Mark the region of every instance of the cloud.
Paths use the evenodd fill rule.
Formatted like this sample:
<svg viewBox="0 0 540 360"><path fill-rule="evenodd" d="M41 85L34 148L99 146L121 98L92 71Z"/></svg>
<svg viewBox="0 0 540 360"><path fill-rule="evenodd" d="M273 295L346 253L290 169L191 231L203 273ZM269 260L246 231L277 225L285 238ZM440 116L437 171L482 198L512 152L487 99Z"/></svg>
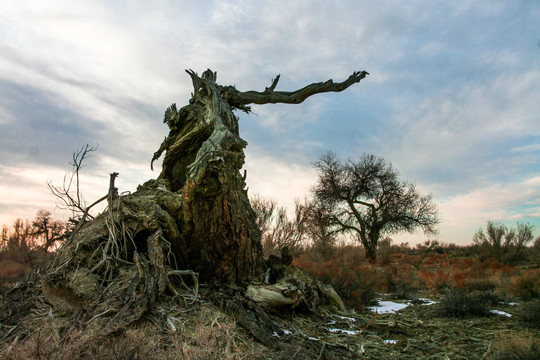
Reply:
<svg viewBox="0 0 540 360"><path fill-rule="evenodd" d="M473 234L491 220L505 223L514 228L517 222L528 223L535 227L533 232L537 237L540 233L540 185L540 177L533 177L521 182L508 184L493 183L493 184L471 189L464 193L454 196L449 196L439 201L439 212L441 219L438 238L445 242L452 242L463 245L471 243ZM421 233L417 232L413 234L399 234L393 237L396 243L405 242L419 243L425 238Z"/></svg>
<svg viewBox="0 0 540 360"><path fill-rule="evenodd" d="M45 209L51 211L55 210L54 198L47 188L46 181L49 178L61 178L63 174L60 169L49 166L42 166L36 165L29 167L26 163L22 166L0 166L0 183L2 183L0 209L0 224L10 225L16 218L31 219L39 209ZM66 213L60 211L55 214L62 218Z"/></svg>
<svg viewBox="0 0 540 360"><path fill-rule="evenodd" d="M2 2L0 8L0 154L9 187L1 186L0 198L8 191L29 201L29 197L15 190L17 180L28 185L25 190L34 196L38 205L46 205L42 194L43 174L62 179L72 152L87 143L100 146L86 169L89 197L100 195L111 171L120 172L119 187L130 190L159 172L149 172L148 161L168 131L161 118L169 103L187 104L192 84L184 69L190 67L199 73L208 67L218 71L219 83L236 85L239 90L263 90L277 74L281 74L279 90L291 90L330 78L340 82L355 70L369 70L371 76L341 94L321 94L300 105L270 105L254 108L254 115L240 115L240 132L250 144L247 151L248 182L252 191L279 196L280 202L291 207L294 197L304 195L316 178L310 163L326 150L336 150L340 156L354 158L367 151L387 158L408 179L416 182L446 206L450 220L460 198L469 205L473 199L485 199L479 189L499 190L524 185L538 173L540 126L535 115L540 112L538 83L540 79L537 42L540 7L532 2L432 2L417 0L408 2L294 1L253 2L240 0L181 2L161 0L156 3L100 1L77 3L63 0L48 2L32 1ZM0 214L21 213L11 197L10 206L0 203ZM31 174L37 179L14 177L26 168L39 170ZM520 213L518 203L503 203L511 208L508 217ZM50 166L57 175L42 172ZM505 208L492 204L503 214Z"/></svg>
<svg viewBox="0 0 540 360"><path fill-rule="evenodd" d="M0 96L4 100L0 106L1 111L4 115L0 124L0 139L3 145L0 149L0 153L4 165L20 164L24 162L38 164L48 163L52 165L64 164L66 157L80 145L81 138L85 138L91 142L99 138L99 130L89 126L84 122L79 121L79 115L69 108L65 107L57 96L33 87L15 84L10 82L0 82Z"/></svg>
<svg viewBox="0 0 540 360"><path fill-rule="evenodd" d="M539 150L540 150L540 143L536 143L536 144L527 145L523 146L519 146L511 149L510 151L513 152L518 152L522 153L535 152Z"/></svg>
<svg viewBox="0 0 540 360"><path fill-rule="evenodd" d="M444 220L447 226L470 225L481 224L488 220L495 220L500 221L508 219L528 219L540 216L540 204L535 201L540 198L540 178L536 177L519 183L502 185L500 184L495 184L485 187L473 189L468 193L448 198L441 203L441 211L444 215Z"/></svg>
<svg viewBox="0 0 540 360"><path fill-rule="evenodd" d="M415 175L430 181L433 185L453 182L457 190L462 191L463 187L474 186L486 180L492 180L506 172L514 173L538 171L538 159L531 158L532 162L524 161L523 155L512 150L525 140L533 141L540 133L540 127L535 114L540 113L540 104L536 101L540 96L540 92L535 84L540 80L540 68L539 70L510 74L501 74L480 84L470 83L465 86L444 88L434 92L416 104L397 112L393 119L394 126L392 130L379 138L374 146L379 146L384 154L389 157L396 166L407 174Z"/></svg>
<svg viewBox="0 0 540 360"><path fill-rule="evenodd" d="M281 206L285 206L291 215L294 210L294 204L295 198L302 199L309 195L309 189L316 183L316 172L310 163L298 163L292 162L287 159L280 160L273 157L252 151L248 151L244 168L247 170L247 183L249 190L249 197L258 194L266 198L275 199Z"/></svg>
<svg viewBox="0 0 540 360"><path fill-rule="evenodd" d="M491 220L504 222L511 226L515 226L515 222L529 223L535 226L535 233L539 233L540 223L540 186L540 177L534 177L519 183L507 184L493 184L483 187L473 189L466 193L448 198L440 202L440 211L442 215L441 238L453 238L456 242L464 244L471 241L473 232ZM459 235L469 234L464 238Z"/></svg>

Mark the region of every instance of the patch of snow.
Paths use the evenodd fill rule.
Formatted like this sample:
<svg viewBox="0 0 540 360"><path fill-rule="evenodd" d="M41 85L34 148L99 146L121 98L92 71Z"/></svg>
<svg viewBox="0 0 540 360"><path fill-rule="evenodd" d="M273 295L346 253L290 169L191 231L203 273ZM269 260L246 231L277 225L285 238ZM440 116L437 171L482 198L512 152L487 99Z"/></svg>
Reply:
<svg viewBox="0 0 540 360"><path fill-rule="evenodd" d="M417 299L422 301L422 305L430 305L438 303L437 301L434 301L430 299L426 298L421 298Z"/></svg>
<svg viewBox="0 0 540 360"><path fill-rule="evenodd" d="M410 305L408 304L410 303L398 303L391 301L379 301L379 305L370 307L367 308L374 312L376 311L380 314L387 313L394 313L405 308Z"/></svg>
<svg viewBox="0 0 540 360"><path fill-rule="evenodd" d="M490 312L495 314L508 317L512 317L512 315L503 311L497 310L491 310Z"/></svg>
<svg viewBox="0 0 540 360"><path fill-rule="evenodd" d="M360 331L358 330L348 330L333 328L334 329L329 329L330 332L337 333L343 333L349 335L356 335L360 333Z"/></svg>
<svg viewBox="0 0 540 360"><path fill-rule="evenodd" d="M279 334L275 331L274 331L272 335L273 336L280 338Z"/></svg>
<svg viewBox="0 0 540 360"><path fill-rule="evenodd" d="M320 341L320 339L312 337L308 337L309 340L318 341Z"/></svg>
<svg viewBox="0 0 540 360"><path fill-rule="evenodd" d="M394 340L389 339L382 341L386 344L397 344L397 340Z"/></svg>
<svg viewBox="0 0 540 360"><path fill-rule="evenodd" d="M519 303L515 302L511 302L499 301L498 303L502 305L515 306L519 305Z"/></svg>
<svg viewBox="0 0 540 360"><path fill-rule="evenodd" d="M341 316L336 316L339 318L343 320L351 322L355 322L357 320L351 317Z"/></svg>
<svg viewBox="0 0 540 360"><path fill-rule="evenodd" d="M332 325L336 323L336 320L332 320L327 323L328 325Z"/></svg>
<svg viewBox="0 0 540 360"><path fill-rule="evenodd" d="M284 335L288 335L292 334L292 332L286 329L283 329L283 331Z"/></svg>

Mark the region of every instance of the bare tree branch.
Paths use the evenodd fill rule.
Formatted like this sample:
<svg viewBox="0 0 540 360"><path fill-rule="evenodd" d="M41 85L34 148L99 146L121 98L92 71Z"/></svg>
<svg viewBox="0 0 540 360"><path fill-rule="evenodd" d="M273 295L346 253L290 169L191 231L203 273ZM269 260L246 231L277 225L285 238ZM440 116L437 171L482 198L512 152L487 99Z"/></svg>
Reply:
<svg viewBox="0 0 540 360"><path fill-rule="evenodd" d="M256 104L279 103L297 104L302 102L309 97L318 93L333 92L340 92L346 89L352 85L359 82L369 74L367 71L356 71L346 80L339 83L335 83L331 80L319 83L314 83L292 92L284 91L274 91L280 78L280 74L274 79L271 86L262 92L253 91L239 92L236 93L236 99L241 105Z"/></svg>
<svg viewBox="0 0 540 360"><path fill-rule="evenodd" d="M98 149L94 147L87 144L72 154L72 159L69 163L72 167L72 171L64 176L64 177L62 186L53 185L51 181L48 181L47 185L52 194L57 198L57 206L62 209L68 209L72 211L72 216L76 217L88 212L86 211L86 202L81 192L80 185L80 170L82 169L84 160L92 155L90 154ZM87 214L88 217L93 218L90 214Z"/></svg>

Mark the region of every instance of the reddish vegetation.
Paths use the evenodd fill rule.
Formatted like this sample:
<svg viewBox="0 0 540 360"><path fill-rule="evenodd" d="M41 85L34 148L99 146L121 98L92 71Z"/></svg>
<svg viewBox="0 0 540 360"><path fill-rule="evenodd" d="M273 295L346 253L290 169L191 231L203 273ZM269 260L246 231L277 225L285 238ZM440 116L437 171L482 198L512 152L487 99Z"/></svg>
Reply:
<svg viewBox="0 0 540 360"><path fill-rule="evenodd" d="M329 260L325 260L312 251L296 256L293 264L322 281L332 284L348 305L357 308L361 308L373 300L377 293L390 293L407 298L423 295L439 295L444 289L463 288L471 290L493 290L505 297L538 297L540 293L540 269L528 269L515 265L504 264L492 258L482 259L473 252L468 255L458 251L443 253L418 251L414 249L400 247L379 257L379 261L373 264L365 261L362 247L347 246L335 249L335 255Z"/></svg>
<svg viewBox="0 0 540 360"><path fill-rule="evenodd" d="M8 258L4 260L0 260L0 280L3 286L8 286L21 279L28 275L32 268L30 265L18 262Z"/></svg>
<svg viewBox="0 0 540 360"><path fill-rule="evenodd" d="M534 298L540 296L540 269L502 263L496 259L479 257L475 247L458 247L452 246L431 251L420 246L413 248L405 246L388 246L380 248L377 262L373 263L367 262L362 246L345 245L332 248L331 256L326 253L322 254L317 247L305 248L297 252L293 264L321 281L331 284L342 297L348 306L360 309L374 300L378 293L391 293L400 297L413 297L417 294L438 295L442 290L452 288L483 289L490 288L505 296L512 296L524 298ZM0 286L8 287L25 278L33 269L43 265L52 258L52 253L45 253L41 247L35 246L30 242L19 241L16 246L8 242L6 227L4 227L5 246L0 248ZM531 252L536 251L530 247Z"/></svg>

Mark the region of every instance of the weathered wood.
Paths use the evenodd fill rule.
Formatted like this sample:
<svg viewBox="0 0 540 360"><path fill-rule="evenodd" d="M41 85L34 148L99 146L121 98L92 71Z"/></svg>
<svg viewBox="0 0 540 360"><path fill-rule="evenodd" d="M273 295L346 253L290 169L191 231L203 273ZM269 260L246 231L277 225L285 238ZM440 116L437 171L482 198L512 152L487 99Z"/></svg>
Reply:
<svg viewBox="0 0 540 360"><path fill-rule="evenodd" d="M189 103L178 111L174 103L166 111L164 121L170 128L170 132L154 155L152 162L157 159L165 152L162 169L158 179L166 183L170 191L181 193L183 198L182 239L172 247L181 253L179 257L188 261L184 266L200 273L201 281L216 280L248 281L261 280L264 269L260 239L260 232L255 221L256 217L249 203L244 176L239 175L244 162L244 149L247 144L239 135L238 120L233 111L238 109L249 112L248 104L283 103L300 103L308 97L318 93L343 91L366 76L367 72L354 72L345 82L335 83L331 80L321 83L315 83L293 92L274 91L280 78L279 74L263 92L250 91L242 92L231 86L221 86L216 83L217 73L207 69L201 76L191 70L186 70L192 80L194 90Z"/></svg>
<svg viewBox="0 0 540 360"><path fill-rule="evenodd" d="M318 93L333 92L340 92L346 89L352 85L359 82L369 74L367 71L357 71L350 75L348 79L340 83L334 83L332 79L325 82L311 84L298 90L289 92L283 91L274 91L280 76L279 74L273 81L272 85L263 92L252 91L240 92L237 93L237 97L239 102L244 105L252 104L282 103L297 104L302 102L309 97Z"/></svg>

